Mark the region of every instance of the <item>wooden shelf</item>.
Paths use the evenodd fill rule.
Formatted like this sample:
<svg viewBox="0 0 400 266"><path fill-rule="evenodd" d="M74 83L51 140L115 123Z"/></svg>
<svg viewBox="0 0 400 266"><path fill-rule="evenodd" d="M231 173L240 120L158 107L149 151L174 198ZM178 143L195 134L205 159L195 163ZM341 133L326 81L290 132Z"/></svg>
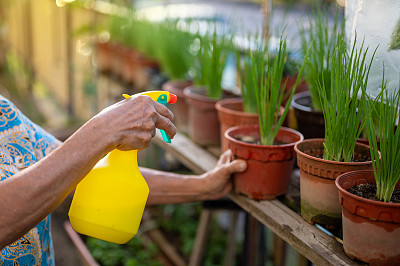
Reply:
<svg viewBox="0 0 400 266"><path fill-rule="evenodd" d="M277 199L269 201L259 201L253 200L241 195L232 192L228 195L230 199L285 241L313 263L317 265L366 265L349 259L344 252L341 240L328 234L317 227L308 223L296 212ZM176 135L171 144L165 143L158 132L154 140L158 145L172 153L179 161L194 172L198 174L205 172L213 168L217 164L218 158L214 155L201 147L192 142L189 138L179 133ZM291 193L299 189L298 182L294 177L292 180Z"/></svg>

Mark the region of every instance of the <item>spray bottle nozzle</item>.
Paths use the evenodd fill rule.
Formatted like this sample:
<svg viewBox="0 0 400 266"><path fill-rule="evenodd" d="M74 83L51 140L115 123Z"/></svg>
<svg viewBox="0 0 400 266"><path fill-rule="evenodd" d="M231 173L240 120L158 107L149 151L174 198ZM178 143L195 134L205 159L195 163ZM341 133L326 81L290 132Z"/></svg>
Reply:
<svg viewBox="0 0 400 266"><path fill-rule="evenodd" d="M176 103L177 99L177 96L174 94L170 93L169 96L170 96L170 100L166 103L172 104Z"/></svg>

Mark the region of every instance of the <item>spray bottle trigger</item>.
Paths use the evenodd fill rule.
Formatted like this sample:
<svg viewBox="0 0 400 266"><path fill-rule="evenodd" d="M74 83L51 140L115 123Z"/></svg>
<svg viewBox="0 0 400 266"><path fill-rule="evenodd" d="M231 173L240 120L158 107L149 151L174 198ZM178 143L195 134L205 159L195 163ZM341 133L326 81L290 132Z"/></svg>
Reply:
<svg viewBox="0 0 400 266"><path fill-rule="evenodd" d="M166 94L162 94L158 97L157 102L158 102L164 105L165 106L167 106L167 96ZM164 141L168 143L171 143L171 140L167 133L163 130L160 129L160 132L162 136Z"/></svg>

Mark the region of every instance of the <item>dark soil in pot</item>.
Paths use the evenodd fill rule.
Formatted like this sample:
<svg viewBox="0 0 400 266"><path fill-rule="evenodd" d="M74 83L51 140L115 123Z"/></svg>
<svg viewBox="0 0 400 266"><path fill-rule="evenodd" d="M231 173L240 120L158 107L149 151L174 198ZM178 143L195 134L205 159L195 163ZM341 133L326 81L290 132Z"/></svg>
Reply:
<svg viewBox="0 0 400 266"><path fill-rule="evenodd" d="M372 200L379 201L380 201L378 197L376 195L377 188L375 184L359 184L359 185L351 187L348 191L353 194L360 197ZM400 189L395 189L391 198L390 202L395 203L400 203Z"/></svg>

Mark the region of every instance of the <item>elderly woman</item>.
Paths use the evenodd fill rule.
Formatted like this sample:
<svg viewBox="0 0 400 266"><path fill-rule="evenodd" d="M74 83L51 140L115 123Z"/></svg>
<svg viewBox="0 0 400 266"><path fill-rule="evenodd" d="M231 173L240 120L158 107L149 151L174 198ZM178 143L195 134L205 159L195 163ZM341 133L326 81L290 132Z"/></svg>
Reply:
<svg viewBox="0 0 400 266"><path fill-rule="evenodd" d="M139 96L124 100L105 109L88 121L68 139L63 144L24 116L11 102L0 95L0 261L0 265L54 265L53 249L50 231L50 214L66 197L102 157L113 149L128 150L144 148L148 146L157 128L164 130L172 139L177 130L172 122L173 114L163 105L153 101L147 96ZM232 189L230 174L246 170L246 164L242 160L230 161L229 151L222 155L216 167L203 175L182 175L141 168L141 171L149 186L150 192L147 204L157 204L178 203L220 198Z"/></svg>

